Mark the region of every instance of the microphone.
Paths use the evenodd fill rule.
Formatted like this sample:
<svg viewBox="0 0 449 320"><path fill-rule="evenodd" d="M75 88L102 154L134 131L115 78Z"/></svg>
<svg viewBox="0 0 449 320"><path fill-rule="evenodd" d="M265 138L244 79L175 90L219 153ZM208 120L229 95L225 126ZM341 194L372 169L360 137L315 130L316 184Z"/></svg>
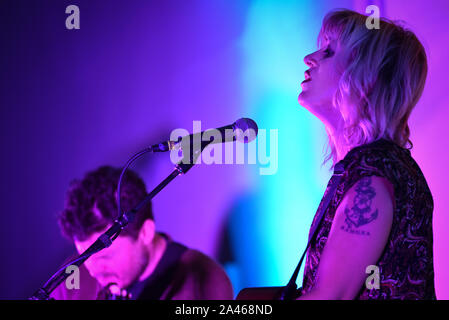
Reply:
<svg viewBox="0 0 449 320"><path fill-rule="evenodd" d="M150 147L153 152L165 152L173 150L178 150L187 144L192 145L194 141L201 141L201 152L208 144L222 143L234 141L238 141L244 143L248 143L254 140L258 133L258 126L254 120L247 118L240 118L232 124L215 129L208 130L182 137L176 141L167 141L154 145ZM223 139L213 139L214 135L218 131ZM211 140L207 141L203 141L202 138L204 134L210 136Z"/></svg>

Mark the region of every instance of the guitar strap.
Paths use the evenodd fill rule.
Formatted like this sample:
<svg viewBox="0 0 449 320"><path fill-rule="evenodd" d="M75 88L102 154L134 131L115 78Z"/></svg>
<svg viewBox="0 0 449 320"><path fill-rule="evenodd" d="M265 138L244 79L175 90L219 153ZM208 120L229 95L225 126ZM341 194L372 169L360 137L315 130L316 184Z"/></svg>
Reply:
<svg viewBox="0 0 449 320"><path fill-rule="evenodd" d="M331 201L335 195L341 179L344 174L345 170L344 162L340 160L335 166L333 175L329 181L327 186L326 191L319 206L317 211L316 218L312 224L307 245L293 274L288 284L284 288L281 294L281 300L289 300L294 299L297 295L297 288L296 281L305 256L312 242L317 236L319 229L318 228L322 221Z"/></svg>

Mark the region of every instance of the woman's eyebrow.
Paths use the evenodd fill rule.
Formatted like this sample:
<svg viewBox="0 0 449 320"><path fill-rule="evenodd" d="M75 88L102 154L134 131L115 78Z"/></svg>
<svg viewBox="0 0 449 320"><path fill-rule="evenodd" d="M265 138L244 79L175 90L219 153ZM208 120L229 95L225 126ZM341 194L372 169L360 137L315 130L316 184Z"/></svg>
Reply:
<svg viewBox="0 0 449 320"><path fill-rule="evenodd" d="M327 35L323 35L320 40L319 43L319 48L327 47L330 43L331 42L329 37Z"/></svg>

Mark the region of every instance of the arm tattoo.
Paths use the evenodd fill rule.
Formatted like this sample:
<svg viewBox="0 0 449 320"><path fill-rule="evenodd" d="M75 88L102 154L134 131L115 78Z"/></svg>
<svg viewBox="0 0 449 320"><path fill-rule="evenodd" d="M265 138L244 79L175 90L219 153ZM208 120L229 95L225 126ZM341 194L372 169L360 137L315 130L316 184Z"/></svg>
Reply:
<svg viewBox="0 0 449 320"><path fill-rule="evenodd" d="M372 200L376 195L375 189L371 185L371 177L363 177L357 184L355 189L356 193L353 204L352 208L345 208L345 213L346 217L344 223L345 221L346 226L342 226L341 229L347 232L355 234L364 235L369 235L370 233L366 231L359 230L358 228L369 223L374 220L378 217L378 210L372 210L371 206L372 204Z"/></svg>

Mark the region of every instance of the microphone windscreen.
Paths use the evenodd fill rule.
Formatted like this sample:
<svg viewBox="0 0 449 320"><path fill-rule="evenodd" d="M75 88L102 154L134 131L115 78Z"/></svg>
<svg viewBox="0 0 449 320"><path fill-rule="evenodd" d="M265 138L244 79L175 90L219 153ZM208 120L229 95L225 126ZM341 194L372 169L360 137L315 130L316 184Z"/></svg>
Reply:
<svg viewBox="0 0 449 320"><path fill-rule="evenodd" d="M236 140L243 143L247 143L252 141L257 137L258 131L258 127L256 123L256 122L251 119L247 118L241 118L236 121L233 125L234 129L234 132L236 136Z"/></svg>

